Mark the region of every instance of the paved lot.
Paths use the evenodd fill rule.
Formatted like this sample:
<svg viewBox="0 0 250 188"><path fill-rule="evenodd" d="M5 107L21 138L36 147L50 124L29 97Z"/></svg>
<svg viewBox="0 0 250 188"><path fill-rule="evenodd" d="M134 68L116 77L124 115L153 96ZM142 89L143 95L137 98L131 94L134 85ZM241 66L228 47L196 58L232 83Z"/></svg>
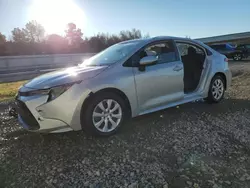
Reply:
<svg viewBox="0 0 250 188"><path fill-rule="evenodd" d="M124 127L117 135L107 138L93 138L82 132L71 132L63 134L55 134L45 135L28 133L19 127L15 119L7 117L7 104L0 104L0 187L131 187L183 187L204 188L208 187L217 188L223 187L250 188L250 66L247 62L237 63L232 62L231 65L234 77L232 86L226 95L226 99L219 104L210 105L203 102L192 103L143 116L134 119Z"/></svg>

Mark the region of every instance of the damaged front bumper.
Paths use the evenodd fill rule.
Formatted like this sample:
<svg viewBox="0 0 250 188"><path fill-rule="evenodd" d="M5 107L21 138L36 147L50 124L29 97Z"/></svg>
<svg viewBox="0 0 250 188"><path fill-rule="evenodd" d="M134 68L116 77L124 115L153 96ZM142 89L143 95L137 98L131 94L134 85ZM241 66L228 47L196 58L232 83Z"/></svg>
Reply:
<svg viewBox="0 0 250 188"><path fill-rule="evenodd" d="M16 116L23 127L28 130L34 132L42 132L51 133L82 130L81 121L81 113L82 105L84 101L90 95L91 91L88 89L80 85L73 85L72 87L53 100L49 100L50 95L42 93L42 94L36 92L34 94L34 89L23 86L19 89L18 95L15 101ZM13 114L15 110L13 111L9 114Z"/></svg>
<svg viewBox="0 0 250 188"><path fill-rule="evenodd" d="M31 96L29 97L17 96L14 104L12 108L11 110L10 108L9 114L17 118L21 126L25 129L32 132L51 133L63 132L72 131L73 129L66 123L59 119L45 118L37 111L37 107L43 104L44 98L45 96Z"/></svg>

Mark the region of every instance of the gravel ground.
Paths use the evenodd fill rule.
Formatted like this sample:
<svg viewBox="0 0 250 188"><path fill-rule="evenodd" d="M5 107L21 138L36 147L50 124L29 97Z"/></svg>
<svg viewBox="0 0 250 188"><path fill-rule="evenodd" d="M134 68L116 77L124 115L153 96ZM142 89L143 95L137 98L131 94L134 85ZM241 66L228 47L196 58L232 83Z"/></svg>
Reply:
<svg viewBox="0 0 250 188"><path fill-rule="evenodd" d="M18 126L16 120L7 116L8 104L0 103L0 187L120 187L127 187L131 188L142 187L159 187L168 188L183 187L204 188L208 187L215 188L227 187L244 188L250 188L250 63L232 63L231 66L234 77L232 86L226 94L225 100L218 104L209 105L203 102L190 103L136 118L123 127L119 133L109 138L97 138L91 137L82 132L71 132L60 134L40 134L28 133Z"/></svg>

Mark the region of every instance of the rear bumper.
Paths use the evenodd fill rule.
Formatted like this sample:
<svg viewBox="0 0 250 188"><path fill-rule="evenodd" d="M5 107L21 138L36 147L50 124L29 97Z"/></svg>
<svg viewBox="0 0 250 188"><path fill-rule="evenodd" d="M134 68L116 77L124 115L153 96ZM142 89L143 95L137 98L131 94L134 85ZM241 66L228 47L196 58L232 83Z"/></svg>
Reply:
<svg viewBox="0 0 250 188"><path fill-rule="evenodd" d="M226 77L226 86L227 90L231 85L232 81L232 74L230 69L229 69L224 72Z"/></svg>

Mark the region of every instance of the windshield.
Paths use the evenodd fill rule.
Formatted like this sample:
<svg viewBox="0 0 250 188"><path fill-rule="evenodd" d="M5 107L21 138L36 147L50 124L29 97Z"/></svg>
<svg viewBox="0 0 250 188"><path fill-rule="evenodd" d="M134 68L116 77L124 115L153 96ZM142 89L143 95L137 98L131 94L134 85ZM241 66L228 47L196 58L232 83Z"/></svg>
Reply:
<svg viewBox="0 0 250 188"><path fill-rule="evenodd" d="M128 55L130 52L134 50L136 46L139 42L137 41L130 41L132 42L123 43L119 43L110 47L109 47L101 52L86 60L80 65L82 66L102 66L116 63L117 62Z"/></svg>

